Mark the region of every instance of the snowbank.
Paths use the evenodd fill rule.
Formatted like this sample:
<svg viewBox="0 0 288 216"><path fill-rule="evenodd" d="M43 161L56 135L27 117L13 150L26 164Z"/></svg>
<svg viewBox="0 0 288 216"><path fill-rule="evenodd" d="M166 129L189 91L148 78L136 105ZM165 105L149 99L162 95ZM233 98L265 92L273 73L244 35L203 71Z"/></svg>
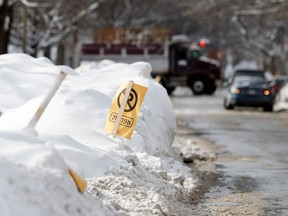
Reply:
<svg viewBox="0 0 288 216"><path fill-rule="evenodd" d="M276 97L275 101L274 110L277 111L288 111L288 84L285 84L280 90Z"/></svg>
<svg viewBox="0 0 288 216"><path fill-rule="evenodd" d="M0 56L0 109L3 113L0 119L0 170L1 174L0 201L0 215L45 215L153 215L157 214L176 215L192 215L190 203L196 181L189 168L184 166L171 146L174 138L175 128L175 118L172 104L164 88L153 80L150 75L151 67L148 63L138 62L130 65L126 64L107 62L103 64L86 63L75 70L64 66L56 66L44 57L36 59L23 54L9 54ZM148 88L141 110L136 128L130 141L118 137L114 138L103 130L112 99L121 84L130 80ZM53 83L56 76L61 70L70 73L54 97L34 130L26 127L47 92ZM84 194L79 193L68 171L69 166L88 181L88 188Z"/></svg>

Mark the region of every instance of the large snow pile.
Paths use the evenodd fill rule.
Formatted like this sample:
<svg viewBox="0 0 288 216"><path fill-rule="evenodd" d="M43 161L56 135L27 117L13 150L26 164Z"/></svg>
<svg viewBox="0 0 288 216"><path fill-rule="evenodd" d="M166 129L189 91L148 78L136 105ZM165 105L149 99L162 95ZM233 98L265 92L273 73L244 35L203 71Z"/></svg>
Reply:
<svg viewBox="0 0 288 216"><path fill-rule="evenodd" d="M275 99L275 103L274 107L275 111L288 111L288 84L285 84L280 90Z"/></svg>
<svg viewBox="0 0 288 216"><path fill-rule="evenodd" d="M94 63L87 63L74 70L68 67L55 65L46 58L35 58L22 54L9 54L0 56L0 110L3 114L0 118L0 170L1 174L0 183L0 215L13 216L89 215L192 215L192 209L189 203L193 197L196 179L189 168L184 166L171 146L174 138L175 128L175 118L172 104L164 88L153 80L150 75L151 67L148 63L138 62L130 65L117 63L107 62L101 67ZM105 121L113 98L120 85L130 80L148 88L140 113L136 127L131 140L112 136L104 132ZM51 101L34 130L26 127L52 85L59 71L66 71L68 75ZM83 194L79 193L75 184L68 172L68 166L88 181L88 187Z"/></svg>

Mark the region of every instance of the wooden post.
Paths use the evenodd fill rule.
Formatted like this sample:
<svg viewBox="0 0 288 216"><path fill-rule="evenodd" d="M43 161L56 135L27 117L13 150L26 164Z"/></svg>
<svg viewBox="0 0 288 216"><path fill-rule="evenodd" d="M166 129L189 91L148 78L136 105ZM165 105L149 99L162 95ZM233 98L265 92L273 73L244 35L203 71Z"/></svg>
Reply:
<svg viewBox="0 0 288 216"><path fill-rule="evenodd" d="M35 127L39 120L45 110L47 106L58 89L62 82L65 78L67 74L67 73L64 72L62 70L58 75L54 83L54 84L47 94L36 112L28 125L29 128L35 128Z"/></svg>
<svg viewBox="0 0 288 216"><path fill-rule="evenodd" d="M160 83L161 79L161 77L162 76L158 75L153 79L158 83Z"/></svg>
<svg viewBox="0 0 288 216"><path fill-rule="evenodd" d="M134 83L133 81L129 81L128 85L126 89L125 94L123 99L118 113L115 122L112 133L115 139L116 133L117 135L117 130L119 126L124 110L128 100L128 98L132 89Z"/></svg>

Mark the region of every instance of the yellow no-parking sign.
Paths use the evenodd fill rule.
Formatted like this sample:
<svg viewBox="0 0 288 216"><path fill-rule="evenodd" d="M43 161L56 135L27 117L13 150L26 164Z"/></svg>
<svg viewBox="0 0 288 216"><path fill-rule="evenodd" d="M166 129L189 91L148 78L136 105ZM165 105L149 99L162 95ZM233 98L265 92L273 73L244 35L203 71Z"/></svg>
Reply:
<svg viewBox="0 0 288 216"><path fill-rule="evenodd" d="M136 84L132 81L130 81L122 85L118 90L116 94L113 99L106 121L105 128L106 133L111 133L115 136L117 135L131 140L131 137L136 125L141 106L147 91L146 87Z"/></svg>

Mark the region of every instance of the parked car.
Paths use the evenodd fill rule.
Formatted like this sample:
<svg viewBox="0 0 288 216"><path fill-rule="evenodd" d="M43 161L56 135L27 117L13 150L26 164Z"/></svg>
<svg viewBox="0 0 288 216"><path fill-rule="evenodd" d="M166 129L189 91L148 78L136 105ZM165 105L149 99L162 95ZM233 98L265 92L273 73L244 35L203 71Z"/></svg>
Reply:
<svg viewBox="0 0 288 216"><path fill-rule="evenodd" d="M272 112L275 98L274 85L272 81L267 79L263 70L236 70L232 78L228 83L226 90L227 90L224 99L224 108L231 110L236 106L257 107L263 107L263 110Z"/></svg>

